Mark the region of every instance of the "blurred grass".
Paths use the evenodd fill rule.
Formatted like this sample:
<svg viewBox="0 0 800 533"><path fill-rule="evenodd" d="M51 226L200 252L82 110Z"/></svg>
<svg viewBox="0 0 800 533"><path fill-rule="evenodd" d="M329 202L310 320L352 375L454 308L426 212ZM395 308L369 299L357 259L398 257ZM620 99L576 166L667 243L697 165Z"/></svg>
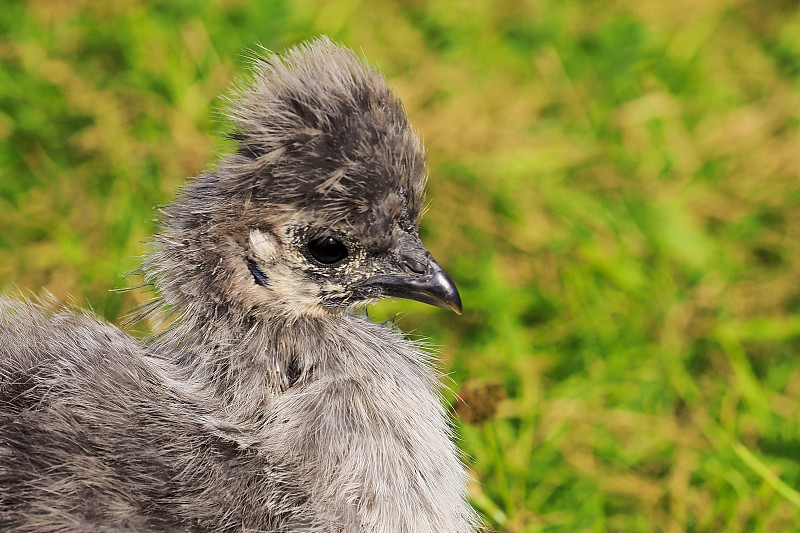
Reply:
<svg viewBox="0 0 800 533"><path fill-rule="evenodd" d="M460 398L458 430L476 480L470 489L476 506L495 530L510 532L693 531L767 532L800 530L800 367L800 47L800 9L796 1L627 2L440 0L310 2L306 0L189 2L6 1L0 11L0 290L49 290L115 321L147 294L108 292L131 283L121 276L135 267L153 228L153 206L169 201L175 186L210 165L225 128L218 97L246 67L246 55L260 44L275 50L323 32L351 46L380 66L403 99L430 152L432 206L423 229L423 237L460 286L466 309L462 318L410 302L385 302L372 311L379 319L401 313L403 328L435 339Z"/></svg>

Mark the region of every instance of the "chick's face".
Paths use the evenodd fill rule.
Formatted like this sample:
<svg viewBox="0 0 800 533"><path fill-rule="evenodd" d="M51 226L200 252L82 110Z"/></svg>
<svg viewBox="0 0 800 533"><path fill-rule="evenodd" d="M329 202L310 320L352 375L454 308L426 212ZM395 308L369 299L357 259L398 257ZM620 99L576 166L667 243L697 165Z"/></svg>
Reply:
<svg viewBox="0 0 800 533"><path fill-rule="evenodd" d="M269 229L261 228L250 229L244 267L249 272L250 293L272 308L279 307L292 314L304 315L323 315L370 304L380 298L389 296L409 298L460 312L461 304L455 285L434 260L421 242L415 226L407 216L399 216L386 223L359 228L314 221L315 217L295 214L287 217L279 224Z"/></svg>

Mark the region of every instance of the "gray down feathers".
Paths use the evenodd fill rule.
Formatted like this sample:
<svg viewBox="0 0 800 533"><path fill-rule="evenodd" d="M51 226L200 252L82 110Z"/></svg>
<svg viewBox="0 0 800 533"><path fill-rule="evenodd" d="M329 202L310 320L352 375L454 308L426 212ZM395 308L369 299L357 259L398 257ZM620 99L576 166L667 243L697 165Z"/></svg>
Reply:
<svg viewBox="0 0 800 533"><path fill-rule="evenodd" d="M349 51L324 38L256 62L254 84L238 90L230 105L239 149L223 158L217 168L192 180L163 212L162 227L141 270L160 296L141 312L162 325L159 333L143 341L84 312L50 304L0 298L0 532L332 532L463 533L475 531L478 519L465 500L466 478L438 392L439 382L428 351L389 326L375 324L353 311L385 295L372 281L403 269L406 275L429 258L416 233L425 184L424 154L402 108L378 72L366 67ZM331 265L317 260L308 243L329 235L347 247L347 258ZM410 251L403 267L395 254L399 247Z"/></svg>

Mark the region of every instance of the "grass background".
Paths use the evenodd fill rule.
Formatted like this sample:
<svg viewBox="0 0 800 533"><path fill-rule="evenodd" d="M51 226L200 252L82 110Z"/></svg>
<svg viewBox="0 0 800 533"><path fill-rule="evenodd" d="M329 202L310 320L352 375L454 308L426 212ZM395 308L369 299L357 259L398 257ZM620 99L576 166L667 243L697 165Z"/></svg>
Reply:
<svg viewBox="0 0 800 533"><path fill-rule="evenodd" d="M472 500L494 529L505 532L800 531L800 366L800 12L797 1L719 0L589 1L565 0L250 1L4 1L0 12L0 292L48 290L115 321L147 293L109 291L132 283L121 275L135 267L154 228L152 207L169 201L175 187L211 164L225 128L219 97L247 66L246 55L259 45L276 50L324 32L361 52L382 69L405 103L430 152L432 207L424 223L423 238L459 285L466 307L462 317L411 302L384 302L373 311L378 317L402 313L401 327L435 339L461 399L451 398L460 417L457 428L474 476Z"/></svg>

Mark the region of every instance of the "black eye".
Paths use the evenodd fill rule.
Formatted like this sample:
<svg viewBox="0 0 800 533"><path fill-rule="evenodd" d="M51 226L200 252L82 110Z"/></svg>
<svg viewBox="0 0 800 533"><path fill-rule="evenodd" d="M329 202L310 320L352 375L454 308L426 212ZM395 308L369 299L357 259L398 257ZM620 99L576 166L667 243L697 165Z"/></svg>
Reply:
<svg viewBox="0 0 800 533"><path fill-rule="evenodd" d="M309 250L314 258L321 263L326 264L333 264L338 262L347 257L348 253L347 249L343 243L332 237L327 236L325 237L320 237L310 241L308 245Z"/></svg>

